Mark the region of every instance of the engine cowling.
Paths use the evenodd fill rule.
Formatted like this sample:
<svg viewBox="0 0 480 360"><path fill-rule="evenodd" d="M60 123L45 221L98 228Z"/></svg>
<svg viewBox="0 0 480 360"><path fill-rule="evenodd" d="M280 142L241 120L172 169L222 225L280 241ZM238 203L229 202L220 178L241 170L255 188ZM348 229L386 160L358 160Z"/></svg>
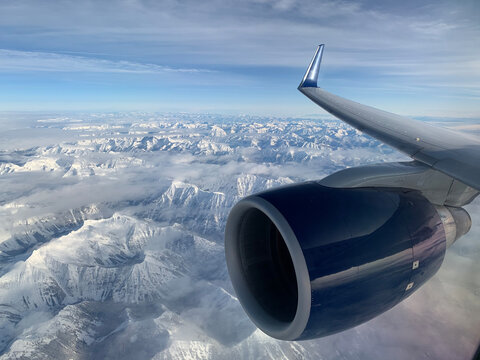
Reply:
<svg viewBox="0 0 480 360"><path fill-rule="evenodd" d="M230 213L226 227L225 248L228 271L238 298L249 317L266 334L282 340L300 340L316 338L339 332L364 322L388 310L411 294L436 273L443 260L447 243L447 236L457 238L469 230L469 215L461 208L444 215L447 208L434 206L417 191L397 188L329 188L314 182L308 182L275 189L250 196L237 203Z"/></svg>

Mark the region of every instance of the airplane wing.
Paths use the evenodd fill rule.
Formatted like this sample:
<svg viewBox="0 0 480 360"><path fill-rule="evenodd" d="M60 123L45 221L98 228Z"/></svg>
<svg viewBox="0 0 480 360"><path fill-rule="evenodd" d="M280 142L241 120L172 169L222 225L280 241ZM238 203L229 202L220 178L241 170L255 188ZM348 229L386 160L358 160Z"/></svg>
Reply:
<svg viewBox="0 0 480 360"><path fill-rule="evenodd" d="M315 103L339 119L410 156L414 159L435 169L480 191L480 139L448 129L433 126L423 122L404 117L368 106L337 96L317 87L317 81L324 45L320 45L317 50L298 89Z"/></svg>

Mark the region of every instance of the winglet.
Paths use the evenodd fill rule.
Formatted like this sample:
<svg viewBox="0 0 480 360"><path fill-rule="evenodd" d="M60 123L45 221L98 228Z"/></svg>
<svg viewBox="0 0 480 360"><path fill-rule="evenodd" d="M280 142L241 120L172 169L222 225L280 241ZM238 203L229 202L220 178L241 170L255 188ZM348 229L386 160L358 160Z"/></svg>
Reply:
<svg viewBox="0 0 480 360"><path fill-rule="evenodd" d="M322 55L324 47L324 44L319 45L311 62L298 88L309 87L317 87L317 82Z"/></svg>

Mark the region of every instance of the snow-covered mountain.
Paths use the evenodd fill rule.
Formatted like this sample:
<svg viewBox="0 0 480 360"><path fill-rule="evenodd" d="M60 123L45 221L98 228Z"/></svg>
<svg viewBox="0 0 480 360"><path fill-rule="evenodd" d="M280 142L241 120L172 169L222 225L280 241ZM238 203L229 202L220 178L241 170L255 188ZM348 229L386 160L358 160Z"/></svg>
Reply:
<svg viewBox="0 0 480 360"><path fill-rule="evenodd" d="M475 224L470 234L452 247L439 274L426 286L405 302L380 317L354 329L319 340L294 343L277 341L259 332L245 315L234 294L226 270L223 249L223 230L229 210L239 198L275 186L321 177L344 167L376 162L406 160L403 156L339 122L329 119L284 119L177 114L92 114L55 117L32 115L31 126L17 139L1 133L0 169L0 358L157 359L332 359L385 358L398 359L411 358L464 359L473 351L480 329L480 288L478 256L480 228ZM473 216L480 215L480 205L477 200L469 209Z"/></svg>

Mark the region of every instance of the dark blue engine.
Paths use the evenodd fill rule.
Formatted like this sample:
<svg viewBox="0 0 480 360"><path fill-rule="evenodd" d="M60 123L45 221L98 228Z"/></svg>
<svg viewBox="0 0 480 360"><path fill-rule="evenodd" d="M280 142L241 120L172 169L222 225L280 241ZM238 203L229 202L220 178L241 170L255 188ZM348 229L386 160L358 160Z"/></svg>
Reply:
<svg viewBox="0 0 480 360"><path fill-rule="evenodd" d="M240 302L251 319L262 331L275 338L286 340L311 339L335 333L360 324L388 310L411 294L436 273L442 263L446 248L446 229L437 208L416 191L396 188L329 188L314 182L308 182L267 191L243 199L233 208L227 222L225 247L228 270Z"/></svg>

